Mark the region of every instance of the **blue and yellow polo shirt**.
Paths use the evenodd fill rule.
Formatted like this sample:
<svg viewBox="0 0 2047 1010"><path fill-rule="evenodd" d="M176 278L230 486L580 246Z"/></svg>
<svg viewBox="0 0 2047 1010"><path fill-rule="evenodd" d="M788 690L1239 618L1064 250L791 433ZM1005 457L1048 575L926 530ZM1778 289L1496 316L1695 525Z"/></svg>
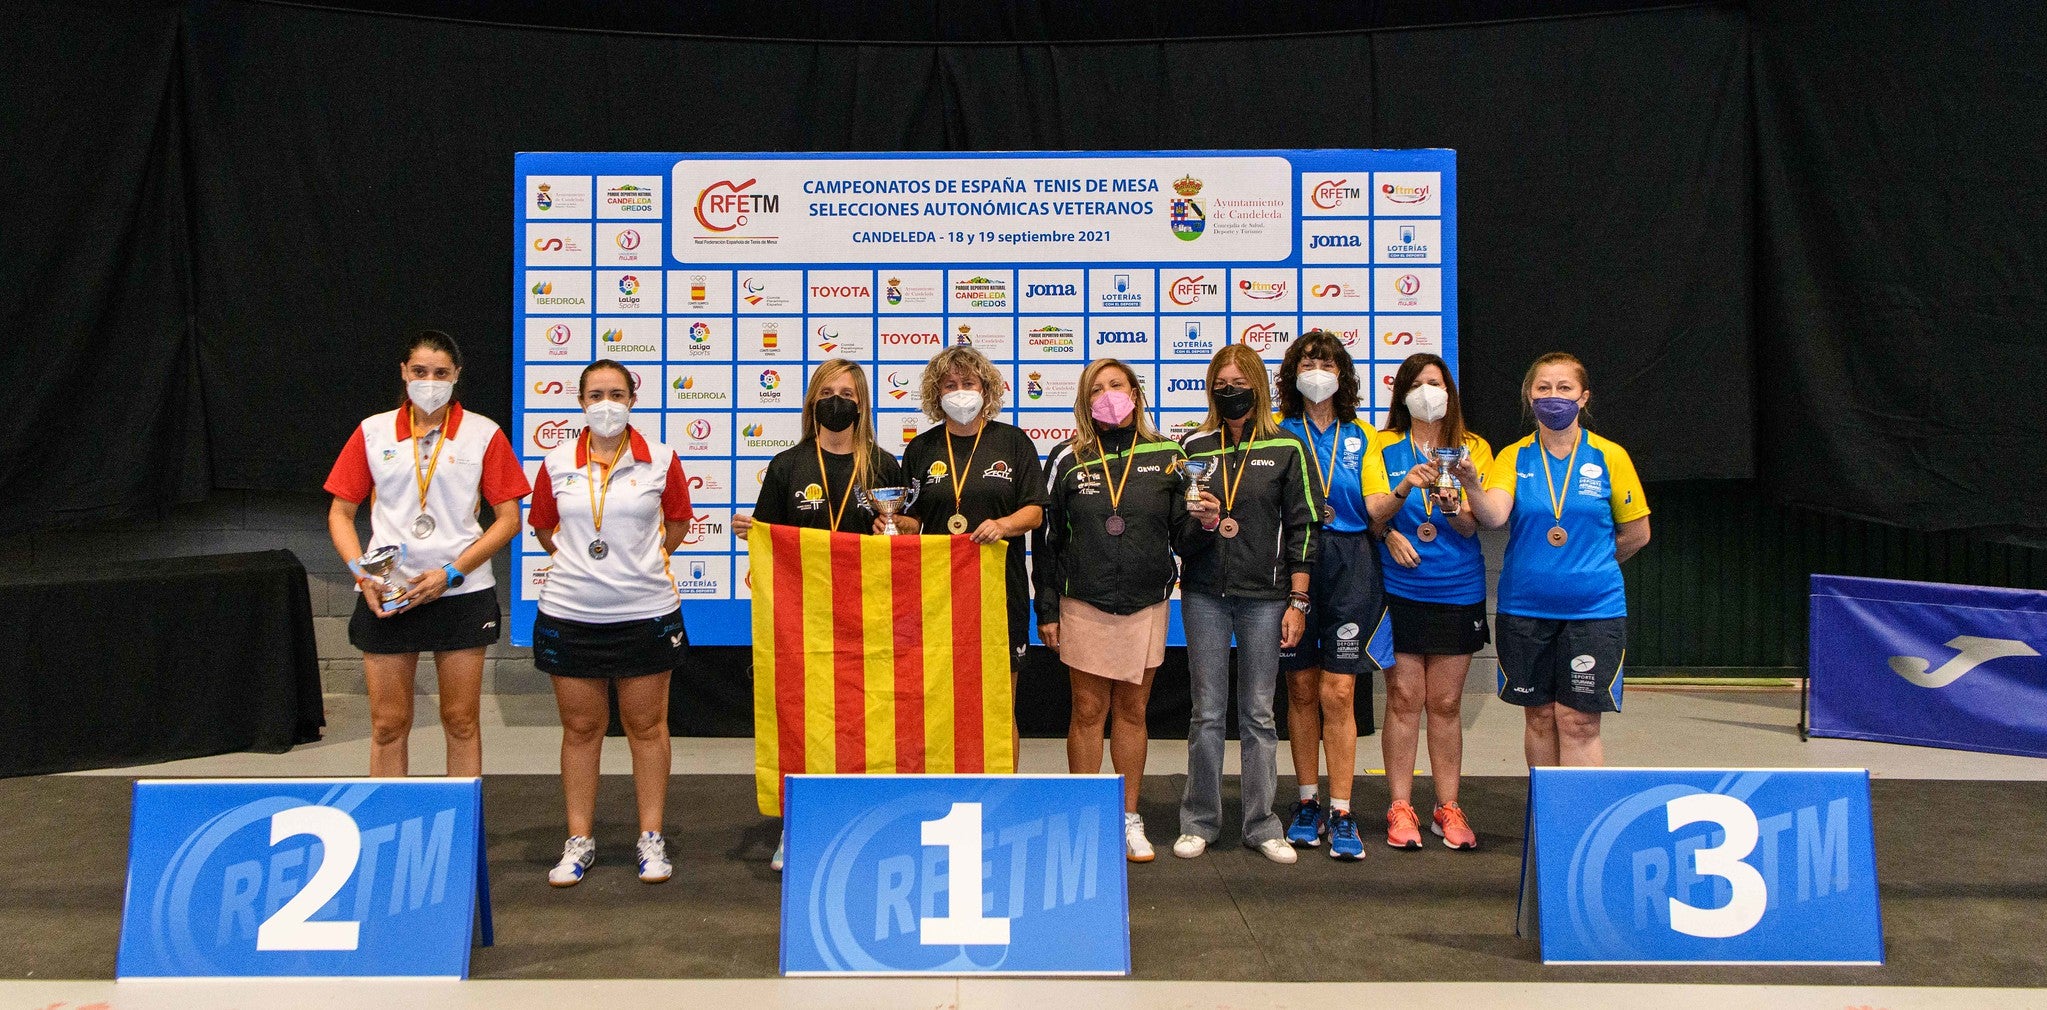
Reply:
<svg viewBox="0 0 2047 1010"><path fill-rule="evenodd" d="M1390 526L1408 540L1421 558L1418 567L1410 569L1395 563L1384 542L1378 545L1386 592L1414 601L1448 604L1482 603L1486 596L1485 564L1478 537L1460 535L1434 505L1430 495L1418 491L1410 493L1401 508L1391 517ZM1398 485L1413 467L1427 461L1404 432L1379 431L1372 459L1382 467L1381 488L1388 491ZM1482 479L1495 461L1488 443L1479 435L1466 431L1463 442ZM1416 532L1423 522L1433 522L1439 535L1433 542L1424 542ZM1465 488L1463 495L1468 503L1472 490Z"/></svg>
<svg viewBox="0 0 2047 1010"><path fill-rule="evenodd" d="M1485 488L1506 490L1514 496L1509 538L1498 589L1497 612L1535 618L1563 620L1597 619L1627 616L1624 586L1615 553L1615 527L1651 513L1630 456L1618 444L1583 430L1573 458L1557 458L1543 451L1534 433L1503 449L1485 475ZM1550 545L1548 531L1560 524L1569 536L1563 547ZM1554 512L1558 498L1562 503L1561 521Z"/></svg>

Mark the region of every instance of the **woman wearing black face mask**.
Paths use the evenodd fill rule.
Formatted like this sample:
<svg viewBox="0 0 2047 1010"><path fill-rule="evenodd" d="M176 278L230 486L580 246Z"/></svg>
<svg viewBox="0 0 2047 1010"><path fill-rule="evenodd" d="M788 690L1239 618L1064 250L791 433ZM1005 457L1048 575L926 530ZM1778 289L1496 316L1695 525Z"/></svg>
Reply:
<svg viewBox="0 0 2047 1010"><path fill-rule="evenodd" d="M1232 637L1236 646L1242 753L1242 841L1276 863L1291 864L1298 858L1272 808L1277 784L1274 706L1280 649L1298 644L1305 629L1315 545L1313 524L1321 504L1312 486L1302 442L1278 426L1271 414L1268 372L1256 352L1244 344L1230 344L1214 354L1206 379L1211 412L1202 427L1181 442L1190 467L1206 465L1204 485L1220 501L1221 513L1213 524L1217 537L1183 553L1182 600L1191 681L1192 717L1188 739L1188 775L1180 810L1181 834L1172 847L1176 857L1195 858L1219 838L1223 810L1221 784Z"/></svg>
<svg viewBox="0 0 2047 1010"><path fill-rule="evenodd" d="M860 533L884 533L884 520L865 506L855 488L898 487L908 483L896 459L876 446L867 382L860 364L837 358L824 362L812 376L802 415L803 440L774 457L766 470L754 513L734 515L734 534L743 540L754 522ZM916 519L899 515L894 521L900 533L919 532Z"/></svg>

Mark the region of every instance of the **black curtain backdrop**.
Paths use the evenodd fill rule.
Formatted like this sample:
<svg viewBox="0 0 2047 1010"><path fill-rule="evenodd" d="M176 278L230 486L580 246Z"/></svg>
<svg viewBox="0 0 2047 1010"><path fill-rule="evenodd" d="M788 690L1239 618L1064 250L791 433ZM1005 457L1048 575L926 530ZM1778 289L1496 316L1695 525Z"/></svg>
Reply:
<svg viewBox="0 0 2047 1010"><path fill-rule="evenodd" d="M1462 364L1469 416L1497 445L1528 431L1515 395L1526 362L1548 349L1574 350L1591 366L1595 427L1630 447L1646 479L1761 477L1791 500L1924 529L1974 528L2009 538L2047 537L2037 500L2047 455L2038 438L2042 307L2041 72L2047 47L2038 14L1967 2L1901 15L1880 4L1407 3L1215 4L830 4L802 0L684 5L360 1L342 6L215 0L119 5L30 0L0 39L0 139L14 189L0 308L21 396L0 455L0 520L18 528L193 499L213 488L314 488L354 422L397 399L396 345L409 330L435 325L465 342L464 402L500 419L509 415L511 156L521 150L949 150L1441 146L1459 150ZM27 435L89 423L106 448L52 455Z"/></svg>

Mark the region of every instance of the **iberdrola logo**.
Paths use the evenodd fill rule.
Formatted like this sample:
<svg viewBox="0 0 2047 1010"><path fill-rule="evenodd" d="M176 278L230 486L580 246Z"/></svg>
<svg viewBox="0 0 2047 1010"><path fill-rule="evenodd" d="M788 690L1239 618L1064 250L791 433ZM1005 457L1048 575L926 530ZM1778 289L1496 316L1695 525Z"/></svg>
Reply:
<svg viewBox="0 0 2047 1010"><path fill-rule="evenodd" d="M1197 198L1204 184L1190 175L1184 175L1171 185L1176 195L1171 201L1171 218L1170 225L1173 235L1183 241L1194 241L1203 234L1205 227L1205 209L1202 200Z"/></svg>

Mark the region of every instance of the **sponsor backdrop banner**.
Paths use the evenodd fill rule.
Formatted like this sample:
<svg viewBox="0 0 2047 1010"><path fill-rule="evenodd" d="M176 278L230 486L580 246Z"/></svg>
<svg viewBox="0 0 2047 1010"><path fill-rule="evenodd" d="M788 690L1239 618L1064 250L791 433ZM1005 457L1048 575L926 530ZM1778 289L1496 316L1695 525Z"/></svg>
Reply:
<svg viewBox="0 0 2047 1010"><path fill-rule="evenodd" d="M1811 578L1810 671L1812 735L2047 757L2047 636L2047 592L1866 578L1815 575Z"/></svg>
<svg viewBox="0 0 2047 1010"><path fill-rule="evenodd" d="M1524 847L1522 925L1538 924L1544 963L1882 963L1883 948L1867 770L1859 769L1733 770L1537 767L1531 770L1527 841Z"/></svg>
<svg viewBox="0 0 2047 1010"><path fill-rule="evenodd" d="M1070 434L1078 376L1091 358L1112 356L1135 363L1160 428L1178 436L1205 416L1204 367L1216 349L1231 341L1253 345L1274 369L1299 333L1319 327L1340 334L1358 363L1367 421L1383 418L1393 371L1408 354L1430 350L1456 364L1455 156L1453 151L1260 151L935 154L518 154L516 160L513 435L531 473L546 452L580 434L575 378L592 359L621 360L641 383L634 422L681 452L697 514L672 566L695 642L720 646L749 642L747 553L731 534L731 514L751 511L768 459L798 441L801 401L810 371L832 356L859 360L871 376L881 446L896 453L933 422L918 411L922 364L953 343L980 348L1008 378L1003 419L1024 428L1042 453ZM512 613L513 643L529 646L539 576L549 560L530 531L522 532Z"/></svg>

